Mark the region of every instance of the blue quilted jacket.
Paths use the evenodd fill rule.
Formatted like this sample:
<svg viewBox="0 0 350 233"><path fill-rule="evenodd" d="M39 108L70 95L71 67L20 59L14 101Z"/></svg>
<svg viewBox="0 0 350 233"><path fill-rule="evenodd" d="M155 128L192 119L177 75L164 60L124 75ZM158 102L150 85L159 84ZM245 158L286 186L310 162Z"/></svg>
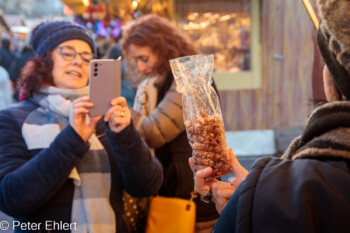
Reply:
<svg viewBox="0 0 350 233"><path fill-rule="evenodd" d="M71 222L71 214L74 186L72 180L67 177L75 164L89 150L89 144L83 141L70 125L63 129L48 148L42 149L28 150L21 133L21 128L28 114L39 106L29 101L23 101L13 107L0 111L0 210L13 217L20 222L43 223L47 220L59 222ZM96 134L108 153L109 162L111 167L111 174L112 184L110 196L110 203L116 214L117 232L128 232L124 217L122 198L123 188L133 196L144 197L156 194L161 186L163 179L163 172L161 164L151 154L148 148L132 124L118 134L110 131L108 126L101 121L96 128ZM18 232L36 232L28 230L17 229Z"/></svg>

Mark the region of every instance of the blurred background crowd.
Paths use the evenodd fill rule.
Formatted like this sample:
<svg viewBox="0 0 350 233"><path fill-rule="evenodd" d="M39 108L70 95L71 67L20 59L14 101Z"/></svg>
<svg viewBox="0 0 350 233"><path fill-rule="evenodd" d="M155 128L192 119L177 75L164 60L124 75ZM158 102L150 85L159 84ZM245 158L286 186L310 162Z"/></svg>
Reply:
<svg viewBox="0 0 350 233"><path fill-rule="evenodd" d="M225 73L250 70L250 58L251 4L250 0L213 2L207 1L137 0L114 1L110 0L57 0L53 1L45 0L16 0L12 1L0 1L0 37L3 41L0 63L8 72L12 87L14 88L20 69L33 54L27 44L31 29L42 21L56 19L68 19L86 27L93 33L97 46L97 58L116 58L121 55L119 42L122 35L123 27L142 15L153 13L167 18L176 23L178 27L189 35L199 50L203 53L215 53L217 72ZM130 96L127 103L131 106L134 93L133 87L137 86L139 80L136 75L129 72L125 76L133 75L133 79L123 83L123 89L127 90L126 95ZM14 101L18 101L18 93L13 89Z"/></svg>

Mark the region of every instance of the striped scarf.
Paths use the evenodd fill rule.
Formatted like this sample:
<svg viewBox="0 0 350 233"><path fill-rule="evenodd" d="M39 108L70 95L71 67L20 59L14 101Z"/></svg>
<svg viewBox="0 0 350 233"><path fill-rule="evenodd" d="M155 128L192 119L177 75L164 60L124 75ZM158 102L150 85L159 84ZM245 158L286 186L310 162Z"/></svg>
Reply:
<svg viewBox="0 0 350 233"><path fill-rule="evenodd" d="M157 89L154 84L156 80L157 82L158 77L148 77L140 83L137 89L134 102L133 109L140 113L141 113L141 119L137 121L136 126L137 129L140 129L143 122L145 118L150 116L155 108L156 108L157 100L158 89Z"/></svg>
<svg viewBox="0 0 350 233"><path fill-rule="evenodd" d="M76 229L72 229L72 232L81 233L85 233L116 232L116 221L115 214L109 202L109 197L111 186L111 172L107 152L94 133L89 139L90 149L81 160L79 160L69 176L74 182L74 197L71 217L71 221L77 223ZM59 133L68 125L72 107L72 101L79 97L88 95L88 87L71 90L58 88L50 86L42 88L30 100L41 106L29 114L23 125L22 133L29 150L47 148Z"/></svg>
<svg viewBox="0 0 350 233"><path fill-rule="evenodd" d="M327 103L320 106L313 111L308 120L303 134L293 140L281 158L285 159L291 159L291 160L307 158L339 158L350 159L350 101L336 101Z"/></svg>

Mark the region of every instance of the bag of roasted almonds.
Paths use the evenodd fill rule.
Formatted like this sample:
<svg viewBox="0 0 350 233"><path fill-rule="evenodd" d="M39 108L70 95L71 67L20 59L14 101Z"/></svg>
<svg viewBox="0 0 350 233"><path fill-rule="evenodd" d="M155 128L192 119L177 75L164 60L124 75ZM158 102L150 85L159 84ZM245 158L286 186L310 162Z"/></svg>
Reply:
<svg viewBox="0 0 350 233"><path fill-rule="evenodd" d="M227 150L227 146L223 121L219 99L217 94L212 86L212 78L214 67L214 59L213 55L193 55L170 60L171 67L177 86L177 90L182 93L183 111L183 115L189 142L193 150L192 156L195 164L194 168L195 172L209 166L214 170L209 178L216 178L232 172L232 168Z"/></svg>

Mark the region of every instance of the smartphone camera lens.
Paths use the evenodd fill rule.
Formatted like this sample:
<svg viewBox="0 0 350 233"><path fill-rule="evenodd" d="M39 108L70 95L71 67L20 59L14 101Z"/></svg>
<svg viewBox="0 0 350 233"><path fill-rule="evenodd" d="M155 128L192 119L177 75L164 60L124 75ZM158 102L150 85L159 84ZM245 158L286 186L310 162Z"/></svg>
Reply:
<svg viewBox="0 0 350 233"><path fill-rule="evenodd" d="M97 73L94 73L95 78L97 75Z"/></svg>
<svg viewBox="0 0 350 233"><path fill-rule="evenodd" d="M97 67L98 65L99 64L95 63L94 66Z"/></svg>

